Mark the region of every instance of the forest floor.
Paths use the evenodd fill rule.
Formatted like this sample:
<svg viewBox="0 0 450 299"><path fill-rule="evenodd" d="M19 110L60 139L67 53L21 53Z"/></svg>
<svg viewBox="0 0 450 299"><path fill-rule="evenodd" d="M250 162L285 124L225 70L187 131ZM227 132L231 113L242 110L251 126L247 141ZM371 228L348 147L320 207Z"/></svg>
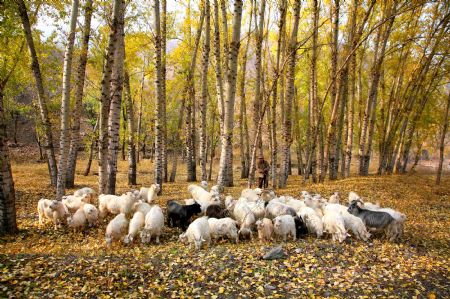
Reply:
<svg viewBox="0 0 450 299"><path fill-rule="evenodd" d="M439 187L434 186L434 177L427 175L382 176L356 177L320 184L304 184L299 176L290 176L287 189L277 190L278 194L298 195L302 189L328 196L337 191L346 194L350 191L355 191L368 200L400 210L407 215L404 237L399 243L391 243L377 237L366 243L350 238L341 244L333 243L330 238L318 239L312 236L282 244L289 256L284 260L265 261L260 258L270 248L279 243L261 244L256 240L235 244L223 242L197 252L178 242L179 230L164 228L161 245L136 243L130 246L116 244L106 249L104 238L106 223L78 234L63 228L55 231L50 223L39 228L36 204L41 197L51 198L55 191L49 186L46 164L22 163L12 165L15 182L19 235L0 238L0 297L86 297L90 298L149 297L179 298L190 297L232 298L277 297L324 297L357 298L387 297L400 298L450 298L450 179L447 175ZM164 184L164 195L156 200L164 208L167 200L188 198L187 185L180 177L178 182ZM138 181L148 187L153 176L150 162L145 161L140 166ZM77 174L77 187L89 186L95 189L98 177L94 174L86 177ZM121 161L118 179L118 193L129 190L126 184L126 163ZM245 185L245 181L237 180L236 187L226 189L225 193L237 196ZM79 166L79 174L84 166L83 161Z"/></svg>

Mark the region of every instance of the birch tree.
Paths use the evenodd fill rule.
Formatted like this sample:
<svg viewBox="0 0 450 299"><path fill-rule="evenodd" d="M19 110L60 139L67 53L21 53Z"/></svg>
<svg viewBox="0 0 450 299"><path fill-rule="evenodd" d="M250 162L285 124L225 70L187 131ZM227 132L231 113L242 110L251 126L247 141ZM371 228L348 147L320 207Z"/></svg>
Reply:
<svg viewBox="0 0 450 299"><path fill-rule="evenodd" d="M101 105L100 109L99 126L99 160L99 194L106 193L107 182L108 178L107 168L108 164L108 145L109 141L108 136L108 122L110 109L111 81L112 69L114 64L116 48L118 47L118 37L120 17L123 0L114 0L112 16L112 20L105 57L105 63L103 67L101 86L101 94L100 101Z"/></svg>
<svg viewBox="0 0 450 299"><path fill-rule="evenodd" d="M60 114L61 118L60 143L60 154L58 166L59 171L57 178L56 199L60 200L64 194L65 188L67 169L69 149L69 125L70 103L71 79L73 52L74 44L79 2L78 0L73 0L72 4L69 29L69 34L64 57L63 78L62 89L61 112Z"/></svg>
<svg viewBox="0 0 450 299"><path fill-rule="evenodd" d="M206 181L208 177L207 172L206 165L207 161L207 149L206 145L207 141L206 130L207 105L208 91L208 69L209 63L210 41L210 7L209 0L205 0L205 32L203 48L201 83L201 96L200 111L201 115L200 132L200 155L201 177L201 181Z"/></svg>
<svg viewBox="0 0 450 299"><path fill-rule="evenodd" d="M82 103L85 80L85 77L87 61L89 45L93 7L93 0L86 0L84 8L84 25L82 35L82 43L78 66L77 75L75 85L75 91L74 100L75 102L72 114L71 136L66 179L66 187L70 188L74 187L75 173L78 154L78 149L80 145L80 123L82 108Z"/></svg>
<svg viewBox="0 0 450 299"><path fill-rule="evenodd" d="M237 63L240 44L241 21L242 17L242 8L243 4L242 0L235 0L234 7L232 29L232 35L230 43L227 62L228 68L227 77L225 83L224 122L224 126L223 133L221 137L221 153L219 166L218 185L221 186L233 186L233 163L232 146L234 122L234 109L236 88Z"/></svg>

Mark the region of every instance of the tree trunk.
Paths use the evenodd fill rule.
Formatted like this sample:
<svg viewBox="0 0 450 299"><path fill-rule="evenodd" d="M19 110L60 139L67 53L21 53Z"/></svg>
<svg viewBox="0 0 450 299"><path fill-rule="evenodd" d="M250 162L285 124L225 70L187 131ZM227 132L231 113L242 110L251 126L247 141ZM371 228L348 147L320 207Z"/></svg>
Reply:
<svg viewBox="0 0 450 299"><path fill-rule="evenodd" d="M155 121L155 157L156 161L155 166L155 183L159 184L160 188L158 194L162 194L163 175L164 177L163 162L163 146L164 138L163 115L164 99L162 83L163 78L162 73L162 63L161 40L160 4L158 0L154 0L153 4L155 33L154 37L155 49L155 60L156 78L155 82L156 98L156 107L155 112L156 116Z"/></svg>
<svg viewBox="0 0 450 299"><path fill-rule="evenodd" d="M112 69L114 64L116 48L118 47L118 36L120 17L123 0L114 0L113 8L112 21L106 53L105 62L103 70L101 85L101 96L100 101L101 105L100 109L99 126L99 139L98 143L99 165L99 194L107 193L108 171L107 173L108 159L108 122L110 109L111 95L111 83Z"/></svg>
<svg viewBox="0 0 450 299"><path fill-rule="evenodd" d="M69 147L69 125L70 103L71 78L72 66L73 50L78 12L79 0L73 0L71 12L69 35L65 51L64 60L63 73L62 94L60 118L61 118L60 139L60 153L58 165L59 172L57 178L56 199L61 200L65 192L65 186L67 170Z"/></svg>
<svg viewBox="0 0 450 299"><path fill-rule="evenodd" d="M163 176L164 182L168 182L168 155L167 132L167 122L166 107L167 101L166 86L166 54L167 28L167 0L161 0L161 6L162 10L161 15L161 62L162 82L161 80L163 98L162 103L162 122L163 138L162 142L163 148L162 150L163 154L162 158L163 168Z"/></svg>
<svg viewBox="0 0 450 299"><path fill-rule="evenodd" d="M136 163L139 163L140 159L141 139L142 119L143 101L143 97L145 78L145 56L144 59L142 69L141 86L140 95L139 110L138 114L137 135L137 144L136 159Z"/></svg>
<svg viewBox="0 0 450 299"><path fill-rule="evenodd" d="M294 22L289 42L288 55L289 55L287 65L286 81L285 118L283 125L283 154L282 169L280 173L279 188L285 188L290 168L290 148L292 141L291 133L292 127L292 107L295 95L295 68L297 45L297 38L300 14L300 0L295 0L294 5L293 14Z"/></svg>
<svg viewBox="0 0 450 299"><path fill-rule="evenodd" d="M49 172L52 187L57 185L57 166L53 143L53 137L50 119L48 114L47 101L47 96L45 91L40 67L34 43L30 23L26 6L24 0L15 0L18 7L19 14L21 18L24 31L25 38L27 42L31 58L31 66L38 93L38 100L42 125L44 130L43 141L46 154L48 160Z"/></svg>
<svg viewBox="0 0 450 299"><path fill-rule="evenodd" d="M226 186L228 187L233 185L233 162L232 145L234 121L234 109L236 89L236 84L237 64L240 42L241 23L242 15L242 8L243 4L242 0L235 0L234 5L233 23L232 28L233 29L231 42L230 43L229 52L227 61L228 69L225 88L226 94L224 106L224 126L223 133L221 137L221 152L219 168L218 183L219 186Z"/></svg>
<svg viewBox="0 0 450 299"><path fill-rule="evenodd" d="M255 95L253 103L253 116L254 130L256 130L259 122L259 116L261 115L262 93L262 84L263 86L262 77L262 45L264 37L264 16L265 12L266 0L261 0L261 6L259 12L259 20L256 19L256 11L255 14L255 66ZM262 134L259 134L259 138L257 142L257 155L263 156L262 138ZM253 135L256 136L256 131L254 131ZM255 6L255 12L257 9L256 4Z"/></svg>
<svg viewBox="0 0 450 299"><path fill-rule="evenodd" d="M379 27L375 44L375 54L374 63L371 72L371 77L367 102L362 127L359 153L360 153L359 175L368 175L372 145L373 135L376 116L376 109L378 86L382 69L382 64L384 60L387 42L390 35L392 26L394 22L397 3L394 2L389 12L391 17L388 23ZM382 29L386 27L384 31Z"/></svg>
<svg viewBox="0 0 450 299"><path fill-rule="evenodd" d="M450 100L450 91L447 100L445 114L443 121L443 125L442 134L440 139L439 152L440 150L439 159L439 164L437 172L436 183L436 185L439 185L441 181L442 171L444 159L445 142L445 138L447 133L448 127L450 120L449 121Z"/></svg>
<svg viewBox="0 0 450 299"><path fill-rule="evenodd" d="M134 104L131 93L130 82L128 71L125 71L124 79L125 95L126 107L127 117L128 139L128 185L133 186L137 184L136 179L137 168L136 157L136 148L135 131L134 108Z"/></svg>
<svg viewBox="0 0 450 299"><path fill-rule="evenodd" d="M68 165L66 181L66 187L70 188L74 188L75 174L77 161L78 151L81 142L80 137L80 124L82 108L83 92L84 86L89 43L90 37L93 0L86 0L84 11L84 26L82 36L82 44L75 86L75 92L74 99L75 103L72 116L71 138L68 162Z"/></svg>
<svg viewBox="0 0 450 299"><path fill-rule="evenodd" d="M207 153L206 145L207 141L206 128L207 125L206 120L207 116L208 78L209 54L210 50L210 7L209 0L205 0L205 33L203 49L202 67L201 88L201 101L200 106L201 118L200 141L200 155L201 177L202 182L207 180L207 171L206 167Z"/></svg>
<svg viewBox="0 0 450 299"><path fill-rule="evenodd" d="M276 111L277 107L278 87L278 80L280 72L280 60L282 51L284 37L286 19L287 9L287 0L282 0L279 5L279 9L278 36L277 45L276 64L274 68L273 90L271 108L271 130L270 132L272 141L271 162L271 178L272 182L271 184L274 189L277 187L277 166L278 162L277 155L278 150L277 137L277 113Z"/></svg>
<svg viewBox="0 0 450 299"><path fill-rule="evenodd" d="M9 158L7 140L7 134L3 101L4 96L3 93L3 86L0 86L0 235L9 234L14 234L18 231L17 227L16 218L15 195L14 183Z"/></svg>
<svg viewBox="0 0 450 299"><path fill-rule="evenodd" d="M125 4L124 0L122 0L120 7L120 14L118 18L117 43L114 54L114 62L111 80L111 96L109 113L108 126L109 141L108 146L108 160L107 169L108 173L107 184L107 194L115 194L116 185L117 165L119 150L120 125L123 85L124 59L125 55L124 32L124 24Z"/></svg>
<svg viewBox="0 0 450 299"><path fill-rule="evenodd" d="M247 43L244 52L241 65L242 69L242 73L239 87L240 101L239 131L240 157L241 155L241 179L248 178L249 173L249 134L247 125L246 104L246 96L245 91L247 62L250 43L250 37L252 29L252 25L253 9L254 2L255 1L251 0L249 25L247 35Z"/></svg>

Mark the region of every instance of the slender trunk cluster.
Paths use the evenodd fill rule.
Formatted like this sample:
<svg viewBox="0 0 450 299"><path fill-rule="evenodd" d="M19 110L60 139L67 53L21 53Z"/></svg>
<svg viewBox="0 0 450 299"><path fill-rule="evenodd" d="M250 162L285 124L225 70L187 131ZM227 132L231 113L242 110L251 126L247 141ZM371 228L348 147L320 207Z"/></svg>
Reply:
<svg viewBox="0 0 450 299"><path fill-rule="evenodd" d="M80 133L80 127L82 111L82 104L86 69L89 45L91 27L91 23L93 7L93 0L87 0L84 9L84 24L82 36L82 43L75 85L75 91L74 100L75 102L72 114L71 139L68 160L66 183L66 187L71 188L74 186L76 166L77 163L78 151L81 142Z"/></svg>
<svg viewBox="0 0 450 299"><path fill-rule="evenodd" d="M221 186L233 186L233 164L232 143L234 123L234 109L236 89L237 63L240 44L241 21L242 17L242 8L243 4L242 0L235 0L234 7L232 29L232 37L230 43L227 63L228 67L227 76L225 83L224 120L224 124L223 133L221 137L221 153L219 166L218 185Z"/></svg>

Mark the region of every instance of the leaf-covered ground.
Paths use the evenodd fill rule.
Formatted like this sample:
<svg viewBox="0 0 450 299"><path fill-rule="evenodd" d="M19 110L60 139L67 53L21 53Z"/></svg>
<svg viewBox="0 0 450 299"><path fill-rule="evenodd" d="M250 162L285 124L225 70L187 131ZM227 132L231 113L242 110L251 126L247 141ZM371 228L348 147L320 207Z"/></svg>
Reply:
<svg viewBox="0 0 450 299"><path fill-rule="evenodd" d="M354 191L371 201L400 210L408 216L403 240L397 244L376 238L367 243L351 239L342 244L335 244L329 239L319 239L309 236L296 242L282 244L289 255L285 260L267 261L259 259L270 247L278 244L260 244L257 240L234 244L222 242L197 253L177 242L178 230L165 228L161 245L143 245L138 243L128 246L117 244L108 250L105 246L104 233L106 223L82 233L73 233L64 228L54 232L51 224L39 229L36 204L41 197L51 198L53 191L48 185L46 164L21 164L13 165L17 199L19 235L0 238L0 297L114 297L170 297L175 298L207 296L216 298L253 297L330 297L353 298L391 297L400 298L450 298L450 218L450 181L447 176L440 187L434 186L434 177L424 175L353 178L322 184L304 185L299 177L294 176L289 179L288 187L278 193L296 195L302 189L328 196L335 191L346 193ZM163 206L168 199L184 199L188 196L182 176L180 182L164 185L164 196L158 198L158 203ZM139 183L149 185L153 176L150 163L146 160L140 166ZM126 165L121 162L118 178L118 192L126 191ZM93 175L86 177L77 175L77 185L96 187L97 176ZM226 189L226 193L237 195L245 185L245 181L237 181L236 187Z"/></svg>

